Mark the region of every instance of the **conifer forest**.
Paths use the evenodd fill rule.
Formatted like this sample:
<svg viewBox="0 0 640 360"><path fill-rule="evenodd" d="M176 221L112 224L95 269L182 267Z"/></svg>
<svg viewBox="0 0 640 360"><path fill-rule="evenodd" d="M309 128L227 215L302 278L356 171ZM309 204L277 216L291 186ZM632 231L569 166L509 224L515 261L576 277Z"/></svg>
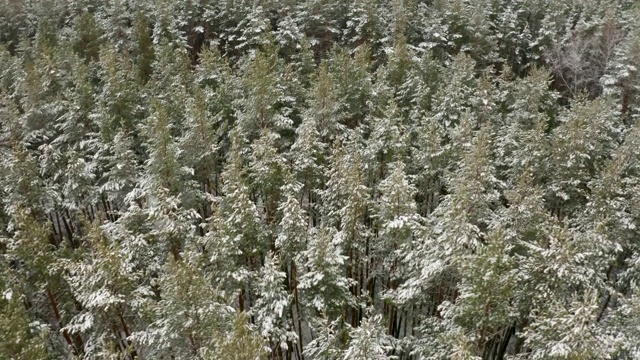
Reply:
<svg viewBox="0 0 640 360"><path fill-rule="evenodd" d="M0 360L503 360L640 360L640 0L0 0Z"/></svg>

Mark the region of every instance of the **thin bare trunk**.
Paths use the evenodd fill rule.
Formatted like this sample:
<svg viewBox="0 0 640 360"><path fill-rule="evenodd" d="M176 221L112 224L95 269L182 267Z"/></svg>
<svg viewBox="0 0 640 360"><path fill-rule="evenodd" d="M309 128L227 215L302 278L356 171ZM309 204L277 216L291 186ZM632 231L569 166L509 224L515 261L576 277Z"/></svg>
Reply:
<svg viewBox="0 0 640 360"><path fill-rule="evenodd" d="M72 349L75 355L81 355L81 349L76 346L72 340L69 334L66 330L62 330L63 326L62 325L61 315L57 301L56 297L48 287L46 290L47 296L50 302L50 304L54 313L54 316L64 338L67 343Z"/></svg>

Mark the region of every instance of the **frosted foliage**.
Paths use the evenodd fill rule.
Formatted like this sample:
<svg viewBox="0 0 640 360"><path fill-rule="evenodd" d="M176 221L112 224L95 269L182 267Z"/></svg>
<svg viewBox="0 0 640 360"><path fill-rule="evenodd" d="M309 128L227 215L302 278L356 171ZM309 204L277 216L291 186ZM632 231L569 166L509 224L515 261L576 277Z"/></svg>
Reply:
<svg viewBox="0 0 640 360"><path fill-rule="evenodd" d="M393 359L400 360L614 360L640 359L640 122L640 5L634 0L351 0L259 0L63 0L29 1L0 0L0 303L0 360L92 359L307 360Z"/></svg>

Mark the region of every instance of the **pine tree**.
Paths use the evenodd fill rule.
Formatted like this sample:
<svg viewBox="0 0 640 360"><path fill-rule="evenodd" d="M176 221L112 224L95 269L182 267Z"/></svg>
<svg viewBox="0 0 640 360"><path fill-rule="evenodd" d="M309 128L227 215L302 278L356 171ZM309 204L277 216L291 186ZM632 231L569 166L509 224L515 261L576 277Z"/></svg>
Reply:
<svg viewBox="0 0 640 360"><path fill-rule="evenodd" d="M134 334L134 338L142 344L147 356L163 357L167 356L179 359L186 359L199 358L203 352L208 350L211 343L228 331L234 315L234 309L229 304L232 297L226 296L217 285L201 270L202 260L201 255L189 249L189 256L185 256L185 260L168 260L163 275L158 282L159 302L146 305L151 322L146 329Z"/></svg>
<svg viewBox="0 0 640 360"><path fill-rule="evenodd" d="M281 219L278 225L278 232L275 244L276 249L278 249L282 258L287 261L294 260L300 252L306 248L306 243L308 238L310 225L309 216L302 206L299 199L302 187L300 183L291 181L282 188L283 198L278 209L281 214Z"/></svg>
<svg viewBox="0 0 640 360"><path fill-rule="evenodd" d="M342 358L346 329L340 329L339 325L340 321L336 320L331 320L325 317L317 318L312 325L314 332L314 339L310 342L306 348L304 355L314 359L323 360L338 359Z"/></svg>
<svg viewBox="0 0 640 360"><path fill-rule="evenodd" d="M25 310L20 298L15 295L12 289L2 286L3 298L0 307L0 324L5 330L6 334L0 342L0 348L2 352L3 359L27 360L28 359L41 360L49 359L46 342L48 329L44 323L30 321L29 313Z"/></svg>
<svg viewBox="0 0 640 360"><path fill-rule="evenodd" d="M301 255L305 271L300 276L299 285L301 296L313 315L313 311L326 314L330 319L335 319L343 313L343 307L354 305L354 299L349 289L354 280L344 277L347 258L343 253L343 238L337 233L329 228L320 227L311 235L306 249Z"/></svg>
<svg viewBox="0 0 640 360"><path fill-rule="evenodd" d="M389 162L405 162L409 153L410 139L410 133L407 131L401 111L392 99L386 108L380 116L371 117L369 125L371 132L369 136L367 154L372 159L368 161L372 164L372 171L375 177L380 177L384 176L384 169Z"/></svg>
<svg viewBox="0 0 640 360"><path fill-rule="evenodd" d="M550 161L550 172L554 176L550 179L549 188L555 207L554 212L560 218L570 215L584 205L585 199L585 188L588 182L610 157L613 150L617 145L624 126L614 110L611 102L604 98L590 101L583 98L574 100L572 109L561 113L560 124L554 131L550 139L550 146L553 150Z"/></svg>
<svg viewBox="0 0 640 360"><path fill-rule="evenodd" d="M288 294L285 288L285 273L281 271L280 264L274 254L268 253L265 259L264 264L259 273L255 291L257 298L253 306L251 312L254 317L260 333L264 338L269 340L270 345L273 356L283 357L283 354L294 349L289 349L290 345L298 341L296 332L291 327L293 319L288 317L291 304L292 296Z"/></svg>
<svg viewBox="0 0 640 360"><path fill-rule="evenodd" d="M218 127L222 121L220 115L211 116L206 104L206 92L197 87L194 91L194 97L189 99L183 134L180 138L178 146L182 151L180 157L184 165L193 171L193 179L197 184L197 189L193 191L191 203L200 205L203 218L208 217L207 205L211 200L213 195L218 191L215 181L220 172L219 132Z"/></svg>
<svg viewBox="0 0 640 360"><path fill-rule="evenodd" d="M221 359L222 360L259 360L265 356L266 352L263 340L248 323L248 316L244 313L238 313L235 317L231 331L214 339L209 348L203 351L202 355L205 360Z"/></svg>
<svg viewBox="0 0 640 360"><path fill-rule="evenodd" d="M333 141L337 135L344 131L343 115L340 111L335 82L329 74L329 68L327 63L323 61L320 65L315 75L312 79L312 89L308 97L308 110L303 116L307 123L305 128L300 128L309 131L313 131L313 125L325 143ZM298 141L302 141L301 137Z"/></svg>
<svg viewBox="0 0 640 360"><path fill-rule="evenodd" d="M264 209L264 214L263 221L265 236L267 236L269 245L275 244L275 234L277 223L277 210L281 195L280 190L283 185L286 178L288 169L286 158L278 152L278 143L281 138L277 133L269 130L263 130L260 137L251 145L252 152L250 157L249 168L250 169L254 187L258 193Z"/></svg>
<svg viewBox="0 0 640 360"><path fill-rule="evenodd" d="M144 113L140 107L141 97L131 62L126 59L118 57L116 52L112 48L105 46L100 53L101 76L104 82L101 93L97 96L96 119L100 127L100 131L105 143L109 143L118 131L122 130L132 135L137 134L137 126L144 117ZM135 146L140 146L136 141Z"/></svg>
<svg viewBox="0 0 640 360"><path fill-rule="evenodd" d="M438 92L434 95L432 110L433 115L437 118L438 123L446 129L454 126L459 123L461 117L465 110L471 107L471 100L477 86L477 80L475 76L474 68L476 64L471 58L463 53L459 53L453 60L442 76L448 80L445 86L440 88Z"/></svg>
<svg viewBox="0 0 640 360"><path fill-rule="evenodd" d="M594 321L599 308L597 292L591 290L584 294L584 298L570 299L569 305L559 304L552 300L545 310L541 311L539 315L535 317L526 334L527 339L524 343L532 349L532 358L566 359L608 359L616 350L616 344Z"/></svg>
<svg viewBox="0 0 640 360"><path fill-rule="evenodd" d="M238 120L242 135L251 141L261 135L260 131L266 129L273 131L280 131L292 128L292 122L280 108L284 92L282 86L279 82L281 78L282 63L277 54L278 49L270 42L263 51L257 51L252 59L246 65L243 82L245 93L243 98L238 105L242 110L238 115Z"/></svg>
<svg viewBox="0 0 640 360"><path fill-rule="evenodd" d="M269 248L265 240L265 232L262 228L258 209L251 196L251 192L246 175L246 167L241 150L244 143L235 129L232 133L232 145L225 169L222 175L223 180L222 191L224 195L216 199L214 211L209 221L209 233L206 237L205 247L211 252L211 260L222 272L219 276L225 276L220 279L228 281L232 291L238 291L238 307L241 312L248 311L249 306L247 302L251 297L248 287L250 281L254 278L259 267L261 259ZM223 281L222 286L227 286Z"/></svg>
<svg viewBox="0 0 640 360"><path fill-rule="evenodd" d="M147 18L142 12L138 12L135 17L134 22L134 30L135 43L132 52L135 59L137 70L137 77L139 84L144 85L150 78L153 71L153 63L155 59L155 50L153 46L153 42L152 35L149 30L151 24Z"/></svg>
<svg viewBox="0 0 640 360"><path fill-rule="evenodd" d="M100 162L100 167L105 169L99 182L100 186L99 190L103 197L101 200L104 211L110 220L115 220L117 217L118 208L126 207L125 198L132 193L139 179L141 170L138 158L135 153L133 147L133 142L129 135L122 130L116 133L110 146L103 149L97 154Z"/></svg>
<svg viewBox="0 0 640 360"><path fill-rule="evenodd" d="M131 262L131 254L126 253L128 249L112 239L98 224L87 224L87 234L84 240L85 247L82 252L84 256L68 264L66 280L72 289L74 297L83 308L63 330L73 334L84 335L86 338L84 350L88 356L111 357L116 353L125 358L136 358L137 349L130 337L137 329L139 319L137 314L141 307L152 292L148 284L143 285L142 279L144 275L143 271L135 266L135 262Z"/></svg>
<svg viewBox="0 0 640 360"><path fill-rule="evenodd" d="M417 213L417 209L414 198L416 191L415 187L410 182L410 178L406 175L404 164L400 163L391 163L389 175L380 183L379 190L381 194L377 206L377 218L379 222L378 239L371 246L375 257L381 259L380 270L384 277L389 276L389 290L393 290L398 284L398 280L402 279L402 264L404 260L403 254L410 252L413 244L419 239L423 230L422 225L423 220Z"/></svg>
<svg viewBox="0 0 640 360"><path fill-rule="evenodd" d="M345 16L346 12L346 4L342 2L330 0L305 0L304 2L299 3L295 11L295 16L301 24L301 28L309 39L317 58L327 53L339 37L341 33L341 29L346 20Z"/></svg>
<svg viewBox="0 0 640 360"><path fill-rule="evenodd" d="M363 319L359 327L350 329L349 334L350 339L349 346L344 352L343 359L357 359L362 360L366 359L379 360L387 360L396 358L388 354L393 350L393 341L391 336L385 333L386 330L382 324L382 315L367 314L369 315ZM371 312L370 308L367 312Z"/></svg>
<svg viewBox="0 0 640 360"><path fill-rule="evenodd" d="M344 42L351 48L357 49L360 45L367 45L373 47L376 45L381 46L375 42L385 38L385 31L379 10L379 5L377 1L363 0L358 0L349 4L346 27L343 31Z"/></svg>
<svg viewBox="0 0 640 360"><path fill-rule="evenodd" d="M317 121L312 117L305 116L296 130L296 140L292 145L289 154L292 164L293 171L297 179L303 186L304 191L310 199L313 192L318 190L323 184L324 168L323 170L326 150L325 144L321 141L321 137Z"/></svg>
<svg viewBox="0 0 640 360"><path fill-rule="evenodd" d="M459 254L459 250L469 249L470 250L483 246L485 236L499 201L499 193L500 181L496 177L496 173L492 158L492 151L493 141L490 126L483 126L474 134L472 119L467 116L463 118L456 135L460 137L457 142L466 150L456 168L447 180L449 195L445 196L436 216L441 218L441 222L437 224L435 230L444 247L445 253L452 255Z"/></svg>
<svg viewBox="0 0 640 360"><path fill-rule="evenodd" d="M180 165L179 154L179 143L172 134L172 115L170 111L170 105L157 100L152 105L151 115L146 122L145 127L149 138L146 144L148 156L141 179L131 194L139 201L144 201L145 207L144 211L147 215L151 232L147 234L156 242L163 244L167 252L177 260L186 242L190 242L195 234L195 223L199 216L189 201L193 195L193 184L188 180L193 170Z"/></svg>
<svg viewBox="0 0 640 360"><path fill-rule="evenodd" d="M370 98L372 77L370 73L369 74L371 50L369 46L363 46L356 50L353 59L346 49L335 49L332 55L332 61L329 70L335 84L337 96L341 100L338 106L338 112L347 128L353 129L364 120L368 112L368 107L367 100Z"/></svg>
<svg viewBox="0 0 640 360"><path fill-rule="evenodd" d="M74 50L78 55L82 59L87 63L98 61L101 43L102 31L93 13L89 12L83 12L82 14L75 18L75 24L76 38L74 44Z"/></svg>

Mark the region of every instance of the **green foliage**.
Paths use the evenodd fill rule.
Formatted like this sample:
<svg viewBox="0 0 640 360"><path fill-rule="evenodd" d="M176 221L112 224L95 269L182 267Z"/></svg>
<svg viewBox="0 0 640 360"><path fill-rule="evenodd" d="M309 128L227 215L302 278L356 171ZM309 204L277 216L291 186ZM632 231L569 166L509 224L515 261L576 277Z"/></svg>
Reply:
<svg viewBox="0 0 640 360"><path fill-rule="evenodd" d="M640 7L635 1L549 0L324 0L202 1L62 0L28 1L0 0L0 237L0 359L344 359L638 359L640 188L640 56Z"/></svg>
<svg viewBox="0 0 640 360"><path fill-rule="evenodd" d="M48 330L45 324L30 322L30 314L25 310L23 300L9 287L2 285L3 298L0 301L0 325L4 329L5 333L0 341L0 346L1 352L0 359L5 359L28 360L26 359L41 360L50 359L47 349L46 340Z"/></svg>
<svg viewBox="0 0 640 360"><path fill-rule="evenodd" d="M214 340L210 348L202 352L202 357L207 360L211 359L232 360L259 360L265 357L267 353L264 344L264 340L252 330L248 323L248 317L245 312L236 314L230 333L223 334Z"/></svg>

